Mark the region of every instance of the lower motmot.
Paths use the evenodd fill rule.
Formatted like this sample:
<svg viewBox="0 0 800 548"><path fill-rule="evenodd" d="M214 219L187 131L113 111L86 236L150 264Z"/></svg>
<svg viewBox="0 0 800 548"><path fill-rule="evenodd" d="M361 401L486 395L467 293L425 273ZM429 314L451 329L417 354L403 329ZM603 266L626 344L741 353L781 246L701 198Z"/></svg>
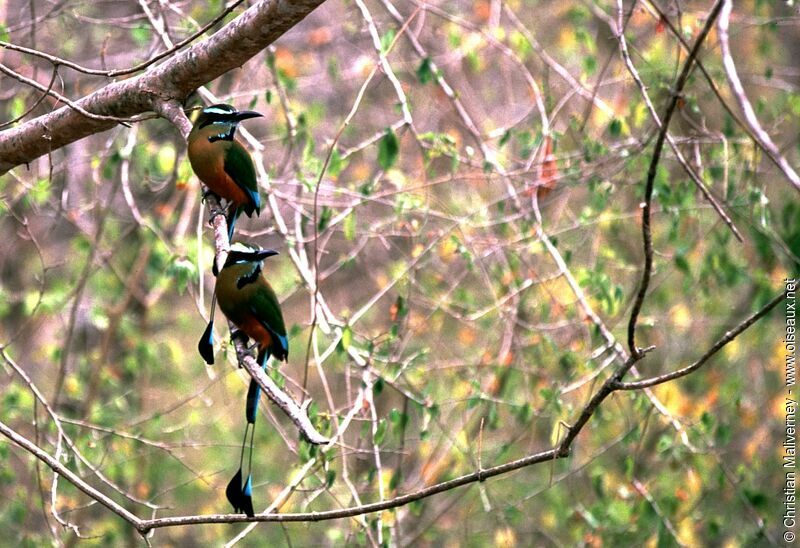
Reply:
<svg viewBox="0 0 800 548"><path fill-rule="evenodd" d="M288 340L283 317L278 298L262 272L264 259L279 254L275 251L251 247L236 243L232 248L223 267L218 274L215 289L220 309L237 328L255 342L258 350L257 361L264 370L271 355L278 360L286 361L288 354ZM260 386L251 378L246 401L245 416L247 423L242 444L239 469L226 488L226 496L236 512L242 512L251 517L254 515L252 501L252 463L253 439L260 393ZM243 475L244 454L249 429L250 433L250 447L247 476Z"/></svg>

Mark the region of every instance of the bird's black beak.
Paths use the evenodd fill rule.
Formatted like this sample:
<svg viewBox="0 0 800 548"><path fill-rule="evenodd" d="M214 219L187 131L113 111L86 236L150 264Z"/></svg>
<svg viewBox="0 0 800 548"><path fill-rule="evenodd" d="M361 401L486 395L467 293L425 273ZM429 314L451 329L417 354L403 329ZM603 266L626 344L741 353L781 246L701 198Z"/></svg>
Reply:
<svg viewBox="0 0 800 548"><path fill-rule="evenodd" d="M258 261L262 261L267 258L272 256L279 255L279 252L274 250L268 249L263 249L253 253L253 259Z"/></svg>
<svg viewBox="0 0 800 548"><path fill-rule="evenodd" d="M237 123L247 119L258 117L263 117L263 114L255 111L239 111L233 114L234 119Z"/></svg>

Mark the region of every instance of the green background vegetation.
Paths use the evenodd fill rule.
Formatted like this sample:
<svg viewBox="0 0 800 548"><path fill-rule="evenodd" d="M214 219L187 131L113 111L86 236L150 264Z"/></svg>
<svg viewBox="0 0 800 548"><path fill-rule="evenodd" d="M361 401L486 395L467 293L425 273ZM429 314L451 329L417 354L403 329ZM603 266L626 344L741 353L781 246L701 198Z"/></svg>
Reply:
<svg viewBox="0 0 800 548"><path fill-rule="evenodd" d="M267 404L256 429L256 509L263 510L312 458L316 459L280 511L291 512L342 508L391 497L551 447L617 362L538 233L531 199L538 195L544 230L601 323L622 343L643 263L640 204L656 129L605 18L617 19L615 2L442 1L418 12L416 3L396 2L397 21L387 0L366 2L374 27L354 1L330 0L271 48L207 86L220 100L266 114L243 124L263 147L262 195L273 200L259 219L239 220L240 237L282 252L266 264L266 274L280 296L291 337L289 364L270 374L298 396L307 362L314 423L330 435L367 383L374 403L359 410L340 447L324 454L300 441L291 422ZM140 516L182 515L229 512L223 487L237 465L247 377L235 367L225 328L218 327L218 364L206 368L195 349L207 317L213 250L207 216L178 131L165 120L151 119L79 141L0 178L0 345L43 392L82 455L119 489L112 489L66 449L63 463ZM617 394L604 403L565 460L536 466L365 518L306 524L259 524L241 543L252 546L387 543L422 545L753 546L779 538L782 510L783 318L780 305L696 373L652 390ZM653 227L656 268L637 334L640 346L657 346L637 367L644 377L671 371L695 361L719 337L783 289L783 279L798 273L800 213L796 192L723 107L700 72L693 71L669 131L742 233L740 244L666 149L655 182ZM5 6L3 38L94 67L124 68L165 48L137 3L50 3L11 1ZM793 165L799 165L800 73L796 13L783 2L737 2L730 37L738 69L761 122ZM0 527L10 544L35 546L77 540L50 513L52 473L23 450L6 442L0 444ZM650 4L626 5L626 36L634 65L661 113L686 54ZM6 362L0 378L1 418L53 455L58 432L27 384ZM137 544L138 533L61 478L56 499L59 514L97 544ZM176 43L223 9L214 1L153 5ZM160 529L151 540L157 545L220 545L245 527L227 524ZM692 44L711 4L692 2L660 6L682 37ZM0 84L1 117L12 120L30 108L38 95L5 76ZM699 56L725 100L737 112L721 64L715 31ZM311 329L314 293L302 271L313 272L315 251L319 255L320 293L336 322ZM75 99L107 82L62 68L58 87ZM52 67L42 61L3 50L3 62L46 84ZM397 81L378 69L349 125L331 145L381 52ZM538 54L543 50L605 107L588 101ZM314 199L322 167L332 145L331 158ZM547 113L549 132L537 107L537 96ZM52 109L49 98L32 115Z"/></svg>

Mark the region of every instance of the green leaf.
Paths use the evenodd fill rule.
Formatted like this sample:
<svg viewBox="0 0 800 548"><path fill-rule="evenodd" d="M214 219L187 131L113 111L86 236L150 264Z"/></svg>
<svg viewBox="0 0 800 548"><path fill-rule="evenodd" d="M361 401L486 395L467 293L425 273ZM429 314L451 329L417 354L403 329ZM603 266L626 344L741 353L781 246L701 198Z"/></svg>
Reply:
<svg viewBox="0 0 800 548"><path fill-rule="evenodd" d="M490 402L488 405L488 411L486 415L486 423L488 428L492 430L496 430L499 424L499 415L497 407L499 406L494 402Z"/></svg>
<svg viewBox="0 0 800 548"><path fill-rule="evenodd" d="M392 490L396 490L399 485L402 478L402 471L398 468L392 476L388 487Z"/></svg>
<svg viewBox="0 0 800 548"><path fill-rule="evenodd" d="M416 76L422 84L426 84L430 82L435 78L435 74L433 70L431 61L429 57L425 57L420 64L416 72Z"/></svg>
<svg viewBox="0 0 800 548"><path fill-rule="evenodd" d="M319 232L324 231L327 227L331 219L333 211L327 206L323 206L323 207L319 216L317 226Z"/></svg>
<svg viewBox="0 0 800 548"><path fill-rule="evenodd" d="M10 106L10 117L13 119L19 118L25 111L26 107L25 102L23 98L19 96L15 96L11 101Z"/></svg>
<svg viewBox="0 0 800 548"><path fill-rule="evenodd" d="M399 155L399 140L394 132L391 128L387 128L384 135L381 139L378 146L378 163L383 170L387 170L395 164Z"/></svg>
<svg viewBox="0 0 800 548"><path fill-rule="evenodd" d="M377 445L381 445L385 437L387 430L387 423L385 419L380 419L377 426L374 436L374 443Z"/></svg>
<svg viewBox="0 0 800 548"><path fill-rule="evenodd" d="M328 488L332 487L336 477L336 471L332 469L328 469L326 473L326 487Z"/></svg>
<svg viewBox="0 0 800 548"><path fill-rule="evenodd" d="M389 420L394 428L404 429L408 422L408 415L399 411L398 409L394 408L389 412Z"/></svg>
<svg viewBox="0 0 800 548"><path fill-rule="evenodd" d="M576 6L570 8L567 12L567 19L569 20L573 27L578 27L582 26L592 17L587 7L581 6Z"/></svg>
<svg viewBox="0 0 800 548"><path fill-rule="evenodd" d="M280 81L282 85L286 88L287 92L291 93L297 90L297 80L286 73L285 69L278 69L277 73Z"/></svg>
<svg viewBox="0 0 800 548"><path fill-rule="evenodd" d="M269 376L275 383L279 388L284 388L285 384L286 384L286 380L284 376L278 368L269 368L268 373Z"/></svg>
<svg viewBox="0 0 800 548"><path fill-rule="evenodd" d="M298 455L302 463L310 460L315 457L316 451L316 446L309 443L303 440L301 440L298 446Z"/></svg>
<svg viewBox="0 0 800 548"><path fill-rule="evenodd" d="M355 209L343 220L343 230L345 238L349 241L353 241L355 237L356 231L356 218Z"/></svg>
<svg viewBox="0 0 800 548"><path fill-rule="evenodd" d="M134 28L129 31L134 41L139 47L143 47L147 45L150 41L151 33L150 29L147 25L139 24Z"/></svg>
<svg viewBox="0 0 800 548"><path fill-rule="evenodd" d="M621 136L622 130L622 122L618 118L614 118L611 122L609 126L609 132L611 136L617 138Z"/></svg>
<svg viewBox="0 0 800 548"><path fill-rule="evenodd" d="M394 40L396 33L395 29L389 29L389 31L381 37L381 53L384 54L388 53L389 48Z"/></svg>
<svg viewBox="0 0 800 548"><path fill-rule="evenodd" d="M519 408L516 414L516 417L520 424L525 425L529 424L533 417L533 409L530 403L526 403Z"/></svg>
<svg viewBox="0 0 800 548"><path fill-rule="evenodd" d="M745 497L749 500L752 505L758 509L763 508L769 503L770 499L764 492L756 490L745 488L744 493Z"/></svg>
<svg viewBox="0 0 800 548"><path fill-rule="evenodd" d="M175 281L179 294L182 294L190 284L198 279L198 274L195 263L184 257L174 257L166 269L167 276L172 277Z"/></svg>
<svg viewBox="0 0 800 548"><path fill-rule="evenodd" d="M50 178L43 178L37 180L36 184L31 188L28 194L28 199L38 205L43 205L46 201L50 199L51 193Z"/></svg>
<svg viewBox="0 0 800 548"><path fill-rule="evenodd" d="M334 178L338 177L344 168L348 166L349 160L347 159L343 159L337 147L333 151L328 165L327 172L330 177Z"/></svg>
<svg viewBox="0 0 800 548"><path fill-rule="evenodd" d="M726 424L721 423L717 426L716 433L716 440L718 445L727 445L730 441L732 436L732 432L730 427Z"/></svg>
<svg viewBox="0 0 800 548"><path fill-rule="evenodd" d="M342 331L342 336L341 340L344 350L348 350L352 342L352 331L349 325L345 325Z"/></svg>
<svg viewBox="0 0 800 548"><path fill-rule="evenodd" d="M688 261L686 258L685 253L677 253L674 259L676 267L685 274L690 274L690 266Z"/></svg>
<svg viewBox="0 0 800 548"><path fill-rule="evenodd" d="M622 501L613 499L607 507L607 515L615 524L620 525L627 524L630 522L631 514L631 509L629 505Z"/></svg>
<svg viewBox="0 0 800 548"><path fill-rule="evenodd" d="M583 66L584 72L590 75L595 74L597 66L597 61L595 56L591 55L586 55L583 59Z"/></svg>

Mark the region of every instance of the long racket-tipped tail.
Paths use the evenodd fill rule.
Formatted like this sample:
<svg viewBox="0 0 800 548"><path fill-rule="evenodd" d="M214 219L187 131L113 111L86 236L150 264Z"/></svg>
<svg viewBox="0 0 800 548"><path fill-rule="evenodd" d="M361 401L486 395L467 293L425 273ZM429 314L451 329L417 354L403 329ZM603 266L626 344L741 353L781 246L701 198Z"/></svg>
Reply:
<svg viewBox="0 0 800 548"><path fill-rule="evenodd" d="M204 332L198 342L198 351L208 365L214 365L214 340L213 335L214 317L216 305L216 289L212 295L210 319L208 324Z"/></svg>
<svg viewBox="0 0 800 548"><path fill-rule="evenodd" d="M226 488L226 497L237 513L242 512L252 518L254 514L252 500L252 457L253 453L255 424L260 396L260 386L252 378L249 385L246 402L246 419L247 423L240 453L240 467ZM248 429L250 433L250 443L248 463L248 473L243 483L243 457L247 439ZM267 350L261 350L258 359L259 364L264 371L270 354Z"/></svg>

